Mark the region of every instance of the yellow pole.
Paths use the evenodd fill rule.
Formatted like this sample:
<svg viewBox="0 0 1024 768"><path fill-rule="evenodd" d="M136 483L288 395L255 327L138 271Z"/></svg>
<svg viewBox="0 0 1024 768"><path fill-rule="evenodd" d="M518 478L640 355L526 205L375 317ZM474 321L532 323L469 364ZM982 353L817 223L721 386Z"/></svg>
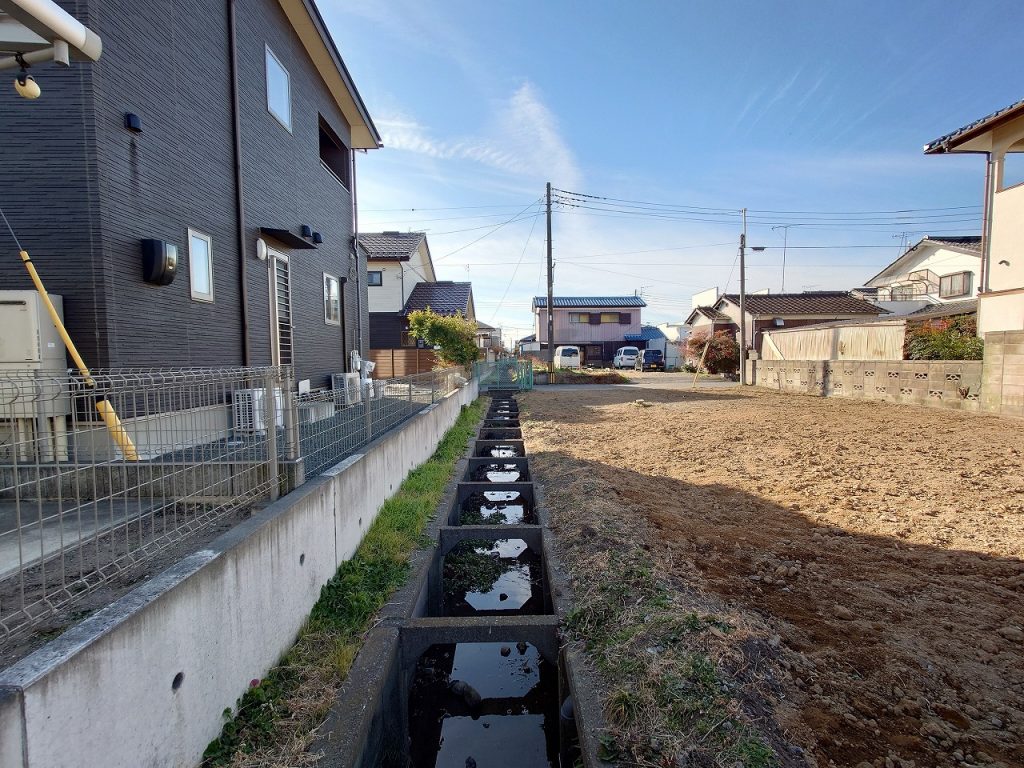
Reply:
<svg viewBox="0 0 1024 768"><path fill-rule="evenodd" d="M706 354L710 346L710 338L705 346L696 369L693 382L691 386L691 389L695 388L700 371L700 370L703 365Z"/></svg>
<svg viewBox="0 0 1024 768"><path fill-rule="evenodd" d="M51 300L26 250L20 250L19 254L49 314L71 357L84 379L87 386L91 388L95 386L95 381L84 361L78 352ZM96 407L112 438L126 461L138 461L139 457L134 444L109 401L104 399L97 403Z"/></svg>

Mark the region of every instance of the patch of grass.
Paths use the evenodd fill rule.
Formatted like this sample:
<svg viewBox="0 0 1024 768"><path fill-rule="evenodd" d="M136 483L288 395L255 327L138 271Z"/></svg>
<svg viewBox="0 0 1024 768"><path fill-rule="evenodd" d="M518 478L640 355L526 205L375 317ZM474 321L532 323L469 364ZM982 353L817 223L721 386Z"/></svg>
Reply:
<svg viewBox="0 0 1024 768"><path fill-rule="evenodd" d="M312 730L321 722L355 659L372 617L408 578L410 553L424 542L423 530L439 505L445 488L484 410L481 399L462 411L455 425L444 436L430 460L411 472L394 496L384 504L353 558L341 565L334 577L326 584L294 646L262 680L254 680L249 690L238 700L236 713L227 708L222 733L205 750L203 766L291 765L309 743Z"/></svg>
<svg viewBox="0 0 1024 768"><path fill-rule="evenodd" d="M717 640L734 629L720 618L684 609L671 586L654 571L648 554L643 549L626 545L608 554L607 566L587 572L586 580L576 579L576 605L565 618L570 636L582 644L604 678L608 694L604 702L609 729L602 737L602 753L607 759L627 766L673 766L685 754L687 764L769 768L777 763L774 753L745 718L725 674L713 655Z"/></svg>

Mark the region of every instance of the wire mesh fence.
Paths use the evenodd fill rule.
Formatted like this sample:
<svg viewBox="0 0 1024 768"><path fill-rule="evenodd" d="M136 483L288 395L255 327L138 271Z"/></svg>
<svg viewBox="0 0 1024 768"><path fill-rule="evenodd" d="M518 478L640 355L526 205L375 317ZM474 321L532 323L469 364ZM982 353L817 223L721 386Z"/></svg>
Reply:
<svg viewBox="0 0 1024 768"><path fill-rule="evenodd" d="M291 368L260 368L100 371L88 378L64 372L0 371L0 643L20 635L82 596L138 565L238 511L291 490L465 383L463 370L448 369L397 379L366 381L342 374L335 389L296 396Z"/></svg>

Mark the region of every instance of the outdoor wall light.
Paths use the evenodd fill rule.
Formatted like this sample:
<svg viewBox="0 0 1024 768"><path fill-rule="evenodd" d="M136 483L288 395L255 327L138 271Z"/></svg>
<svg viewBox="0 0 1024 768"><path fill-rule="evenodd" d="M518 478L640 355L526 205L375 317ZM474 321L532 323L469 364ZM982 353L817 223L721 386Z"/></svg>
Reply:
<svg viewBox="0 0 1024 768"><path fill-rule="evenodd" d="M312 237L313 233L312 229L309 225L301 225L301 236L304 238L308 238Z"/></svg>
<svg viewBox="0 0 1024 768"><path fill-rule="evenodd" d="M27 74L28 73L24 70L15 78L14 85L16 92L22 97L29 100L37 99L41 94L41 89L32 76Z"/></svg>
<svg viewBox="0 0 1024 768"><path fill-rule="evenodd" d="M264 262L267 258L268 254L268 247L265 241L261 238L257 238L256 243L256 258Z"/></svg>
<svg viewBox="0 0 1024 768"><path fill-rule="evenodd" d="M323 239L321 233L317 232L312 232L312 242L315 244L323 244Z"/></svg>

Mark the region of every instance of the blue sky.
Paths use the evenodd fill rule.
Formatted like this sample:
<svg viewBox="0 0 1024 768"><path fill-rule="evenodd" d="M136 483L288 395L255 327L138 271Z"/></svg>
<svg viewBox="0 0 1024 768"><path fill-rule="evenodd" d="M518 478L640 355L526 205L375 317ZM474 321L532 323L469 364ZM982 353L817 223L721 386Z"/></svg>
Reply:
<svg viewBox="0 0 1024 768"><path fill-rule="evenodd" d="M538 203L547 180L560 189L614 200L568 199L554 214L555 294L643 294L650 303L645 322L681 321L689 311L691 293L709 287L737 289L738 208L750 208L749 243L769 248L748 258L748 290L781 288L782 224L789 224L785 279L786 290L855 288L896 257L904 238L979 232L983 164L978 156L924 157L925 142L1024 97L1024 61L1018 52L1023 14L1019 1L935 2L810 2L467 2L318 0L332 34L384 138L385 148L357 157L361 230L426 230L440 279L472 280L478 317L520 337L530 331L530 297L543 291L544 223Z"/></svg>

